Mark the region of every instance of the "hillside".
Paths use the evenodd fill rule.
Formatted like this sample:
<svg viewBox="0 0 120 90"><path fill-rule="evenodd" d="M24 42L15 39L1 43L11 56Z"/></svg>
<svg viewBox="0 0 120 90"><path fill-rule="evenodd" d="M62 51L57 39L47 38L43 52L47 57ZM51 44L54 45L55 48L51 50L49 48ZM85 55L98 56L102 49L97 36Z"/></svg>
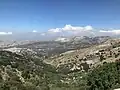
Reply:
<svg viewBox="0 0 120 90"><path fill-rule="evenodd" d="M56 74L56 69L53 67L42 62L42 60L37 58L32 59L30 55L29 57L24 56L14 53L13 53L9 51L0 51L0 82L1 80L0 85L0 90L49 90L48 83L52 83L50 84L57 82L57 79L53 79L54 77L59 78L59 75ZM53 77L50 76L52 75Z"/></svg>
<svg viewBox="0 0 120 90"><path fill-rule="evenodd" d="M90 46L86 48L81 48L54 55L47 57L45 57L41 55L32 49L28 48L13 47L2 49L0 51L0 90L96 90L94 89L101 90L112 90L120 87L119 77L119 70L120 66L119 62L120 58L120 39L108 39L108 40L101 43Z"/></svg>
<svg viewBox="0 0 120 90"><path fill-rule="evenodd" d="M93 37L89 37L85 36L83 37L74 37L68 38L66 39L70 39L70 40L66 42L56 41L57 40L53 41L55 40L51 41L38 41L40 40L32 41L8 41L0 42L0 47L1 49L5 48L3 49L15 48L13 47L18 48L22 48L31 49L36 52L38 52L36 53L40 56L45 56L50 57L48 56L60 55L58 54L63 53L67 51L74 50L82 48L86 48L91 46L92 45L97 45L102 43L111 38L112 37L105 36Z"/></svg>
<svg viewBox="0 0 120 90"><path fill-rule="evenodd" d="M116 62L114 61L120 58L120 39L110 39L108 40L102 44L96 45L92 45L92 46L87 48L74 50L63 53L59 55L53 56L43 61L45 61L45 62L50 64L54 66L59 70L59 69L65 72L78 71L87 71L92 68L96 67L97 65L102 64L105 62Z"/></svg>

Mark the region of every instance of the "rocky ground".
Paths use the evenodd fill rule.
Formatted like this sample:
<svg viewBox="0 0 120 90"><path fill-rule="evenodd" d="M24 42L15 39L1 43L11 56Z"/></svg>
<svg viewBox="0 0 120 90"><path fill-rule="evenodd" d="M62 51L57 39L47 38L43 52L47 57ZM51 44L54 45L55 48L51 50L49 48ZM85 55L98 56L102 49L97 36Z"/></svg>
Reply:
<svg viewBox="0 0 120 90"><path fill-rule="evenodd" d="M28 44L16 45L11 47L1 48L0 53L0 90L96 90L94 89L101 90L113 90L109 88L114 88L119 87L120 83L118 78L115 77L120 77L119 71L120 65L118 62L120 61L120 40L119 38L115 39L106 37L99 37L91 38L85 37L85 38L81 40L81 39L76 41L74 40L70 42L66 42L62 43L57 41L41 42L33 42ZM37 52L40 48L44 49L45 54L40 54L41 51ZM46 52L50 52L52 54L50 55L46 56ZM69 46L75 48L73 49L68 49ZM58 51L60 50L64 50L65 51L60 52ZM62 48L58 50L58 46ZM52 53L51 51L51 46L53 49ZM66 51L63 49L67 47ZM87 46L83 47L85 43L86 45ZM54 52L55 49L58 53ZM76 48L76 45L80 46ZM92 42L91 44L91 40L94 40ZM66 46L64 45L68 45L68 47ZM96 41L94 41L95 38Z"/></svg>
<svg viewBox="0 0 120 90"><path fill-rule="evenodd" d="M115 61L120 59L120 39L110 39L108 40L102 44L98 45L93 45L90 47L82 49L73 50L65 53L61 53L60 55L53 56L48 58L48 59L45 60L45 62L50 64L58 68L58 69L62 69L62 71L66 72L70 71L74 71L78 70L85 71L83 70L87 71L92 68L98 66L96 65L102 64L108 62L115 62Z"/></svg>

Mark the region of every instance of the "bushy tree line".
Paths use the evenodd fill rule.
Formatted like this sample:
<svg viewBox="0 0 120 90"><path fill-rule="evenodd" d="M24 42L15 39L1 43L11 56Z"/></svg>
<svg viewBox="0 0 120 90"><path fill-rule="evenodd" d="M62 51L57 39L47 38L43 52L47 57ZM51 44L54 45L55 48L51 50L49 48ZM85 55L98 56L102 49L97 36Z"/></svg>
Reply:
<svg viewBox="0 0 120 90"><path fill-rule="evenodd" d="M106 63L102 66L100 66L96 68L91 72L88 74L87 83L88 86L90 87L89 90L113 90L114 88L118 88L119 87L120 89L120 62L116 62L114 63Z"/></svg>

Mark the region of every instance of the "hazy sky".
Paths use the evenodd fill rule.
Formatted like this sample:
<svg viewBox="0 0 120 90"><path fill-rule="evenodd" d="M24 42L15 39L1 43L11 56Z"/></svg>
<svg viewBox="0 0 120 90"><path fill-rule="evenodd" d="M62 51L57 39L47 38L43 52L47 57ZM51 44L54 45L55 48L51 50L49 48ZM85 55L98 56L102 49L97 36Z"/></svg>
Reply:
<svg viewBox="0 0 120 90"><path fill-rule="evenodd" d="M61 28L68 24L75 26L85 26L90 25L97 28L120 28L120 0L0 0L0 31L30 31L35 30L40 31L42 32L52 28Z"/></svg>

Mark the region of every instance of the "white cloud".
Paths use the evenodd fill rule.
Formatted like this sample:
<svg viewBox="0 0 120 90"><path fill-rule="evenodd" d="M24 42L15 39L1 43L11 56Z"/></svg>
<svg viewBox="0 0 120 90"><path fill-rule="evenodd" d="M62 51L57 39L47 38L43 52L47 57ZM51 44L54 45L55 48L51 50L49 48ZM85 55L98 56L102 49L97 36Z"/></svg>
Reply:
<svg viewBox="0 0 120 90"><path fill-rule="evenodd" d="M62 30L67 31L79 31L84 29L84 27L76 27L69 25L65 25L64 29L63 27Z"/></svg>
<svg viewBox="0 0 120 90"><path fill-rule="evenodd" d="M52 29L48 30L48 32L59 33L57 32L62 32L62 29L61 28L57 28L56 29Z"/></svg>
<svg viewBox="0 0 120 90"><path fill-rule="evenodd" d="M106 31L104 30L103 30L98 31L102 33L106 33L110 34L108 33L118 35L120 34L120 30L110 30Z"/></svg>
<svg viewBox="0 0 120 90"><path fill-rule="evenodd" d="M66 31L72 31L76 32L77 31L82 31L80 32L84 31L88 31L93 30L92 26L88 26L82 27L69 25L65 25L63 28L59 28L53 29L48 30L48 32L52 32L56 33Z"/></svg>
<svg viewBox="0 0 120 90"><path fill-rule="evenodd" d="M48 30L48 31L47 35L54 35L58 36L62 35L67 36L107 36L116 35L120 35L120 29L117 30L112 28L112 29L105 30L97 29L96 29L89 25L83 27L79 26L66 25L62 28L57 28Z"/></svg>
<svg viewBox="0 0 120 90"><path fill-rule="evenodd" d="M75 35L88 36L92 34L93 28L92 26L83 26L85 27L75 26L69 25L65 25L63 28L59 28L49 29L47 33L47 35L51 35L58 36L62 35L66 36L70 36L74 35L75 37Z"/></svg>
<svg viewBox="0 0 120 90"><path fill-rule="evenodd" d="M13 33L11 32L0 32L0 35L11 35Z"/></svg>
<svg viewBox="0 0 120 90"><path fill-rule="evenodd" d="M38 32L35 30L31 31L34 32Z"/></svg>
<svg viewBox="0 0 120 90"><path fill-rule="evenodd" d="M93 30L92 26L88 26L84 27L85 29L86 30Z"/></svg>
<svg viewBox="0 0 120 90"><path fill-rule="evenodd" d="M92 26L79 27L71 26L72 25L67 25L63 28L61 28L65 31L86 31L93 30Z"/></svg>

